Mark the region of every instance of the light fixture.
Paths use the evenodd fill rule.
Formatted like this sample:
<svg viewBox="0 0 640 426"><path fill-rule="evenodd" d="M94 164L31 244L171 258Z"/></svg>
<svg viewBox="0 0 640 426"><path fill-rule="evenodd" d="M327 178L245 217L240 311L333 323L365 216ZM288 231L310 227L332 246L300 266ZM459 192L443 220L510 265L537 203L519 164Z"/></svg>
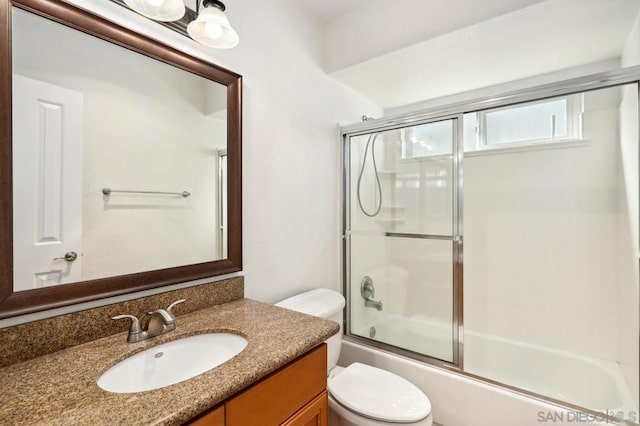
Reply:
<svg viewBox="0 0 640 426"><path fill-rule="evenodd" d="M185 0L109 0L115 3L133 10L146 17L156 21L162 25L209 47L224 49L229 49L235 47L239 41L238 35L232 27L224 13L226 7L220 0L196 0L196 11L185 6Z"/></svg>
<svg viewBox="0 0 640 426"><path fill-rule="evenodd" d="M138 13L153 20L165 22L180 20L184 15L186 10L183 0L124 0L125 4Z"/></svg>
<svg viewBox="0 0 640 426"><path fill-rule="evenodd" d="M224 13L226 8L224 4L217 0L203 0L201 9L196 20L190 22L187 28L187 32L191 38L200 43L209 47L227 49L235 47L239 43L239 38L237 34L230 24L228 19Z"/></svg>

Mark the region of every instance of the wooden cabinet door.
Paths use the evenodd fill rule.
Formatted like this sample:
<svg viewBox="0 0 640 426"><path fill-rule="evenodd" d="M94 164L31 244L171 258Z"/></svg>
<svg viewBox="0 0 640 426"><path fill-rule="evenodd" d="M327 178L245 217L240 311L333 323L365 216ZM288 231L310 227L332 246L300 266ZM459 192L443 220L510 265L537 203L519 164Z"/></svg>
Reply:
<svg viewBox="0 0 640 426"><path fill-rule="evenodd" d="M327 392L325 391L290 418L284 422L281 426L328 426L328 401Z"/></svg>
<svg viewBox="0 0 640 426"><path fill-rule="evenodd" d="M327 389L327 353L326 344L322 344L296 360L226 402L226 426L275 426L279 425Z"/></svg>

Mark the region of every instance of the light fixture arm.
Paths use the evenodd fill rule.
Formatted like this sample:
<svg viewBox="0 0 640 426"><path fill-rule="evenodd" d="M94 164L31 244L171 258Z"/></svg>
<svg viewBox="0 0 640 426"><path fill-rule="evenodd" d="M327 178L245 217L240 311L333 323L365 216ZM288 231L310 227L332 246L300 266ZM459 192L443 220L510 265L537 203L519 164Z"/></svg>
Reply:
<svg viewBox="0 0 640 426"><path fill-rule="evenodd" d="M203 0L202 2L202 6L205 7L212 6L217 8L223 12L226 10L226 7L221 1L217 0Z"/></svg>

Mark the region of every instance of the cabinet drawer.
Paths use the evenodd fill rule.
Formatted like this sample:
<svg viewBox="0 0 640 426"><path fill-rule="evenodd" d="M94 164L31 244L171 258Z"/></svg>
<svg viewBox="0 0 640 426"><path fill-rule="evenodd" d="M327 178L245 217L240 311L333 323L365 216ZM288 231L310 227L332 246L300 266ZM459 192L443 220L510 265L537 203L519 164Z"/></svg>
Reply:
<svg viewBox="0 0 640 426"><path fill-rule="evenodd" d="M282 368L237 396L227 401L225 405L227 426L256 426L279 425L325 390L327 381L327 351L325 343L305 355Z"/></svg>
<svg viewBox="0 0 640 426"><path fill-rule="evenodd" d="M328 399L327 392L325 391L297 413L289 419L284 422L281 426L328 426Z"/></svg>

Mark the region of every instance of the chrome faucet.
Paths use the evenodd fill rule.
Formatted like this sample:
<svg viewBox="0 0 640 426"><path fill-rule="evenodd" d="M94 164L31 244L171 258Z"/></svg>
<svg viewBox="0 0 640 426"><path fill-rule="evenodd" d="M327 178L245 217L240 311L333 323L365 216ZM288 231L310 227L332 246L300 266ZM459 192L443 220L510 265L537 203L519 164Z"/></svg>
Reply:
<svg viewBox="0 0 640 426"><path fill-rule="evenodd" d="M369 299L365 299L365 307L372 307L378 310L378 311L382 311L383 307L383 305L382 301L377 301Z"/></svg>
<svg viewBox="0 0 640 426"><path fill-rule="evenodd" d="M177 304L185 302L185 299L181 299L172 303L165 309L160 308L150 312L149 311L150 317L147 327L147 331L142 329L139 319L132 315L119 315L111 318L115 320L122 319L131 319L131 324L126 342L135 343L173 331L176 327L175 322L175 318L171 310Z"/></svg>

